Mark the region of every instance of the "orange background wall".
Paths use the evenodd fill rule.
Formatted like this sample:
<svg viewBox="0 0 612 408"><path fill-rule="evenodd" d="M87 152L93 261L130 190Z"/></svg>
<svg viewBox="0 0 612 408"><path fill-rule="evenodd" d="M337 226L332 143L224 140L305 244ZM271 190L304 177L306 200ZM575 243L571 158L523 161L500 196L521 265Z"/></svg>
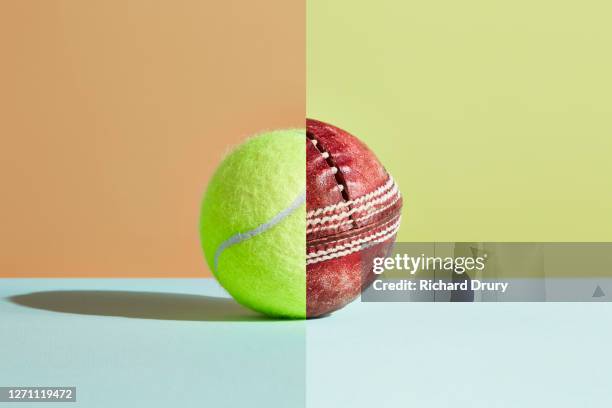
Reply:
<svg viewBox="0 0 612 408"><path fill-rule="evenodd" d="M3 0L0 4L0 185L0 276L104 276L147 277L201 276L209 273L200 250L198 232L199 205L208 178L225 152L247 135L268 128L303 126L305 113L305 4L301 1L268 0L264 2L234 1L70 0Z"/></svg>

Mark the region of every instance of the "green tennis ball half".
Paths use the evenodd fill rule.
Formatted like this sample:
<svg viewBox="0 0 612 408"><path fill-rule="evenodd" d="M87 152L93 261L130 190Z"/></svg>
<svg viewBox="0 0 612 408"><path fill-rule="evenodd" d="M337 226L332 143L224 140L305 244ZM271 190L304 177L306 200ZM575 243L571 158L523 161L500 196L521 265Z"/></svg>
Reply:
<svg viewBox="0 0 612 408"><path fill-rule="evenodd" d="M208 265L221 285L241 304L257 311L273 316L295 318L306 318L306 277L304 255L306 240L305 187L305 130L277 130L261 134L250 139L230 153L222 162L209 183L201 208L200 230L201 240Z"/></svg>

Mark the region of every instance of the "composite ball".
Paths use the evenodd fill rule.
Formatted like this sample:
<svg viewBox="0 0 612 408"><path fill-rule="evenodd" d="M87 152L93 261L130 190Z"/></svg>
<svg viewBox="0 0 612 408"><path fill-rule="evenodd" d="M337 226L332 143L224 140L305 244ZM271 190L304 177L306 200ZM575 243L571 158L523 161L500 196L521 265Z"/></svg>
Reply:
<svg viewBox="0 0 612 408"><path fill-rule="evenodd" d="M225 158L211 179L202 204L200 229L202 246L208 263L218 281L239 303L267 315L291 318L319 317L340 309L355 299L375 278L372 268L374 258L389 254L399 228L402 200L397 184L371 150L356 137L337 127L317 120L307 119L306 130L287 130L268 132L249 139Z"/></svg>

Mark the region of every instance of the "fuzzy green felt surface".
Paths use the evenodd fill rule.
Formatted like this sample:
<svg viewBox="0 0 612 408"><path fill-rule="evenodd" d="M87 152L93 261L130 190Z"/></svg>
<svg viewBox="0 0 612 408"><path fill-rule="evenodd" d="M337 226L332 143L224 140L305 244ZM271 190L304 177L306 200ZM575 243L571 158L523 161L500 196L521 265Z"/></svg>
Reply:
<svg viewBox="0 0 612 408"><path fill-rule="evenodd" d="M306 227L305 203L292 207L305 191L305 132L297 129L268 132L249 139L225 158L210 181L202 204L200 225L201 241L208 264L221 285L241 304L268 315L304 319L306 312L305 234Z"/></svg>

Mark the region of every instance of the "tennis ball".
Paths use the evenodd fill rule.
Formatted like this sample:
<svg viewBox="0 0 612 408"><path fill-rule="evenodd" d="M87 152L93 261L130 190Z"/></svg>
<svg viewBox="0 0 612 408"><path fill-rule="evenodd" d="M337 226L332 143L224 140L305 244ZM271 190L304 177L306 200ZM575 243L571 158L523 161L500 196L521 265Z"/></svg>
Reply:
<svg viewBox="0 0 612 408"><path fill-rule="evenodd" d="M238 147L223 160L210 181L202 203L200 223L201 242L208 265L221 285L242 305L271 316L298 318L306 318L306 274L305 257L306 235L305 184L306 153L305 148L305 131L296 129L274 131L261 134L250 139Z"/></svg>

